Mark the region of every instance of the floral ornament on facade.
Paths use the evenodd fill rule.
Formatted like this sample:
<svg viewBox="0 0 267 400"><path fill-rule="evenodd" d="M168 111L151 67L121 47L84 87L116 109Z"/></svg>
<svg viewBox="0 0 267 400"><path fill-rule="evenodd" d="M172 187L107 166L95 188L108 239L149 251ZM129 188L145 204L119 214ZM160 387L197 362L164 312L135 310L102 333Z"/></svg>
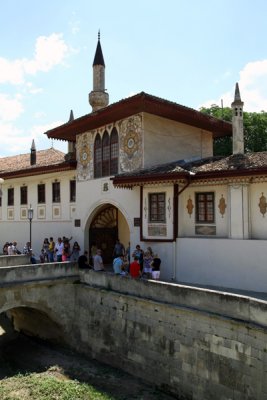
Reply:
<svg viewBox="0 0 267 400"><path fill-rule="evenodd" d="M266 198L263 193L262 191L262 194L259 200L259 204L258 205L260 209L260 211L263 216L264 217L267 210L267 207Z"/></svg>
<svg viewBox="0 0 267 400"><path fill-rule="evenodd" d="M218 207L221 215L223 219L224 216L227 205L226 206L225 200L222 194L221 197L219 201Z"/></svg>
<svg viewBox="0 0 267 400"><path fill-rule="evenodd" d="M189 195L189 198L187 202L187 206L186 207L188 211L188 213L191 219L191 216L193 212L194 206L191 198Z"/></svg>

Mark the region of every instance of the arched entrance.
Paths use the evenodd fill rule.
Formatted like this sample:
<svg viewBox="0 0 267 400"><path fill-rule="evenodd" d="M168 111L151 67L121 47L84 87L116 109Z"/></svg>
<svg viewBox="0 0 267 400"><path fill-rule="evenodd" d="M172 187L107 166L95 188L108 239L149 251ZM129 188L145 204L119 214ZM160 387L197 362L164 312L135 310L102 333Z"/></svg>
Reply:
<svg viewBox="0 0 267 400"><path fill-rule="evenodd" d="M126 220L122 213L113 205L109 204L105 204L99 209L97 213L94 217L90 226L89 231L89 249L91 249L92 244L95 242L98 248L102 249L102 255L104 264L111 264L113 259L113 251L115 244L117 238L127 247L129 240L130 234L128 225Z"/></svg>

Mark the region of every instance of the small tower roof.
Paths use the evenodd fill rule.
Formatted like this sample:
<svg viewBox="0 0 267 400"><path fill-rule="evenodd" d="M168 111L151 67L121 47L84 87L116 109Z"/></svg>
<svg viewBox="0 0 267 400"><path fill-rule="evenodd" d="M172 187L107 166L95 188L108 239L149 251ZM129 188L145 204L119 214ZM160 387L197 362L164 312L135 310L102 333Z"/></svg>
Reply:
<svg viewBox="0 0 267 400"><path fill-rule="evenodd" d="M235 90L234 102L235 101L241 101L240 90L239 92L239 87L238 83L236 83Z"/></svg>
<svg viewBox="0 0 267 400"><path fill-rule="evenodd" d="M244 103L242 102L240 94L239 87L238 83L236 83L235 90L234 100L231 105L232 107L239 106L243 106Z"/></svg>
<svg viewBox="0 0 267 400"><path fill-rule="evenodd" d="M69 121L67 122L72 122L74 119L73 109L72 111L71 109L70 114Z"/></svg>
<svg viewBox="0 0 267 400"><path fill-rule="evenodd" d="M31 151L37 150L36 149L35 143L34 139L32 140Z"/></svg>
<svg viewBox="0 0 267 400"><path fill-rule="evenodd" d="M101 46L100 39L100 30L98 33L98 41L97 46L93 63L93 66L97 65L101 65L105 67L104 59Z"/></svg>

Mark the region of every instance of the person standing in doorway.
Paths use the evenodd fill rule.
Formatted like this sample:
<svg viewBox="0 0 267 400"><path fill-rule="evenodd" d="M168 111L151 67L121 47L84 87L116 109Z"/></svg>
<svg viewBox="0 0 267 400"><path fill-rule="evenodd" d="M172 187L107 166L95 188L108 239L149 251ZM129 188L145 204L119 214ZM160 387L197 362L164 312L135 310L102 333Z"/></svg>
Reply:
<svg viewBox="0 0 267 400"><path fill-rule="evenodd" d="M103 258L102 260L101 251L100 249L97 249L97 254L94 256L93 261L93 265L94 271L100 272L98 271L104 271Z"/></svg>
<svg viewBox="0 0 267 400"><path fill-rule="evenodd" d="M125 250L124 245L119 241L121 240L117 239L114 247L113 254L113 258L116 258L121 256L122 254L124 257L125 253Z"/></svg>

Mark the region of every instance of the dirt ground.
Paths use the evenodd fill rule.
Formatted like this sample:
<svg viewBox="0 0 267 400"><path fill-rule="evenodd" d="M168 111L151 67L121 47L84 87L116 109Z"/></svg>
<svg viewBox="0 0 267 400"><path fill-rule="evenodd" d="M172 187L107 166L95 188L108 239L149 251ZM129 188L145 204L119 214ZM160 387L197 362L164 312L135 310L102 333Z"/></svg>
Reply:
<svg viewBox="0 0 267 400"><path fill-rule="evenodd" d="M85 382L119 400L125 399L154 400L173 400L174 398L137 379L122 371L116 369L88 359L67 349L45 343L39 340L30 338L21 334L14 334L14 331L12 335L4 335L0 336L0 386L2 378L12 376L17 373L36 372L47 374L52 374L59 379L74 379L81 382Z"/></svg>

